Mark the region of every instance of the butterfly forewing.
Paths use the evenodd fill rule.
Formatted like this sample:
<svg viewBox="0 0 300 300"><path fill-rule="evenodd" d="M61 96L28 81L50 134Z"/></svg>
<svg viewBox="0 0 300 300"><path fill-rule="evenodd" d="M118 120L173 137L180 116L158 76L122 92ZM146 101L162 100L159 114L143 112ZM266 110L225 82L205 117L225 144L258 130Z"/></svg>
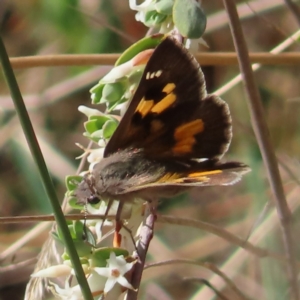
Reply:
<svg viewBox="0 0 300 300"><path fill-rule="evenodd" d="M154 158L170 158L174 157L186 159L195 158L209 158L220 157L226 151L231 139L231 120L227 104L219 98L206 93L204 76L198 64L191 54L169 36L156 48L146 67L139 85L120 124L105 149L105 157L117 151L131 147L144 148L146 156Z"/></svg>

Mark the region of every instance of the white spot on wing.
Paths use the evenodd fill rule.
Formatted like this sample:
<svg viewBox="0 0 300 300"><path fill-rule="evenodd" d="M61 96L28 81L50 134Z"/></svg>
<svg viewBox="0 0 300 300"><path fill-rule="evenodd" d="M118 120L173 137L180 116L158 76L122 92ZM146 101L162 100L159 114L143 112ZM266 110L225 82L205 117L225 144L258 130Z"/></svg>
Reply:
<svg viewBox="0 0 300 300"><path fill-rule="evenodd" d="M155 77L160 77L162 73L162 70L158 70L155 74Z"/></svg>
<svg viewBox="0 0 300 300"><path fill-rule="evenodd" d="M152 79L156 77L158 77L156 78L160 77L163 71L162 70L158 70L158 71L150 73L151 72L147 72L146 74L146 78L147 80Z"/></svg>

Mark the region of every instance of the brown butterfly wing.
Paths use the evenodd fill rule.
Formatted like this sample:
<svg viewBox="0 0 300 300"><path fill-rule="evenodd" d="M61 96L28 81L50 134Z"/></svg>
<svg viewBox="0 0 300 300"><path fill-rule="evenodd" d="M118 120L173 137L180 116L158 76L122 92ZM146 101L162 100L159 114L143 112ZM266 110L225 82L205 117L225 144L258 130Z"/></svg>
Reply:
<svg viewBox="0 0 300 300"><path fill-rule="evenodd" d="M150 158L163 159L175 157L179 159L204 158L220 158L226 151L231 140L231 120L227 104L219 98L213 95L207 95L203 73L193 56L177 42L169 36L157 47L146 66L139 85L131 101L127 110L118 127L105 148L105 157L120 150L132 147L144 149L145 155Z"/></svg>
<svg viewBox="0 0 300 300"><path fill-rule="evenodd" d="M180 160L154 160L146 158L142 149L139 150L128 149L114 153L109 157L104 159L94 167L93 173L96 189L100 195L105 195L112 199L127 200L131 200L134 198L140 198L151 201L151 199L159 197L171 197L176 194L184 192L191 187L195 187L219 185L230 185L239 181L243 175L250 171L250 167L238 162L233 162L221 163L216 160L209 160L198 162L193 160L184 163ZM120 199L119 195L123 195Z"/></svg>

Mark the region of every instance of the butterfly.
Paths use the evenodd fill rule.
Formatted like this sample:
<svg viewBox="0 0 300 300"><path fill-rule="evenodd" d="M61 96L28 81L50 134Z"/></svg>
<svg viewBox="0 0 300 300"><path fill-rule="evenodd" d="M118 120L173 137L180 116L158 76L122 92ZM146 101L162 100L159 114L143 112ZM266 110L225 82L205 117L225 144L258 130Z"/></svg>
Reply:
<svg viewBox="0 0 300 300"><path fill-rule="evenodd" d="M75 193L79 203L97 203L101 200L109 200L130 201L139 198L150 202L161 197L169 198L193 188L217 185L230 185L239 181L244 173L251 171L248 166L239 162L228 162L222 163L220 160L228 148L232 138L232 125L230 113L227 103L217 96L207 94L204 76L195 58L178 42L170 36L165 38L156 48L145 67L141 80L130 102L126 112L104 150L104 158L94 165L93 169L87 174L79 184Z"/></svg>

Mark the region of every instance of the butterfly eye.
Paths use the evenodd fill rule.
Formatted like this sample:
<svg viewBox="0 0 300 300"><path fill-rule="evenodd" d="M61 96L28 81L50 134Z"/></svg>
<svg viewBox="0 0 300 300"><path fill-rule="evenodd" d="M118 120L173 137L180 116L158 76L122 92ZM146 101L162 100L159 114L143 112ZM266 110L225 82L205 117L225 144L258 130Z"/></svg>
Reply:
<svg viewBox="0 0 300 300"><path fill-rule="evenodd" d="M99 197L94 195L92 195L87 198L87 202L90 204L98 204L100 201Z"/></svg>

